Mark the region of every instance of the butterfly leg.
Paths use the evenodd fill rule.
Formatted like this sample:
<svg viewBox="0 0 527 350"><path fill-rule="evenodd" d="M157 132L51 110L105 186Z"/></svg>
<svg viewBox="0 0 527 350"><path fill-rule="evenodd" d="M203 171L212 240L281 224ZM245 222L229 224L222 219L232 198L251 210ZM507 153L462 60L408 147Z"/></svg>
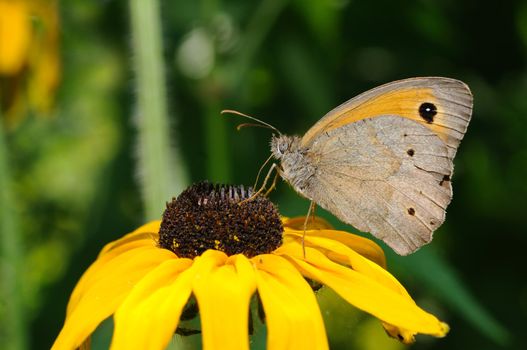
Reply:
<svg viewBox="0 0 527 350"><path fill-rule="evenodd" d="M265 196L267 196L269 195L271 191L275 189L277 180L280 174L280 172L279 168L276 168L276 173L272 183L268 190L266 191Z"/></svg>
<svg viewBox="0 0 527 350"><path fill-rule="evenodd" d="M271 176L272 172L276 169L278 172L277 164L275 163L273 163L270 168L265 178L261 187L252 195L248 198L238 203L240 205L255 198L257 196L262 192L264 191L268 181ZM273 184L274 186L274 181Z"/></svg>
<svg viewBox="0 0 527 350"><path fill-rule="evenodd" d="M262 171L269 161L272 159L273 155L271 154L267 160L263 163L258 172L256 177L255 182L253 186L253 188L256 188Z"/></svg>
<svg viewBox="0 0 527 350"><path fill-rule="evenodd" d="M314 221L314 214L316 206L316 203L312 200L311 200L307 215L306 216L304 223L303 229L302 244L303 257L305 258L306 257L305 244L305 238L307 227L308 222L311 215L313 215L313 223Z"/></svg>
<svg viewBox="0 0 527 350"><path fill-rule="evenodd" d="M312 201L313 205L312 215L311 216L311 221L314 228L315 222L316 208L317 206L315 205L317 204Z"/></svg>

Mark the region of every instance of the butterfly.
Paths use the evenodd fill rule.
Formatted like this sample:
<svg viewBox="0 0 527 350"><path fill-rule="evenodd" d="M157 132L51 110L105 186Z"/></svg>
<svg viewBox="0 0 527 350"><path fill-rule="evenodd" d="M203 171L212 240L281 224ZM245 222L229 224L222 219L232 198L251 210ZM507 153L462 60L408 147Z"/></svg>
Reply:
<svg viewBox="0 0 527 350"><path fill-rule="evenodd" d="M281 163L274 165L280 176L290 184L295 191L330 212L343 221L382 240L400 255L410 254L431 241L435 230L444 222L446 209L452 198L453 159L470 122L472 111L473 99L469 86L458 80L440 77L420 77L391 82L358 95L330 111L309 129L303 136L273 135L271 142L272 156Z"/></svg>
<svg viewBox="0 0 527 350"><path fill-rule="evenodd" d="M303 137L282 135L272 136L271 150L274 157L280 161L279 174L299 193L330 212L343 221L382 240L400 255L408 255L432 240L433 232L444 222L446 209L452 198L452 176L454 168L453 161L458 147L467 129L472 113L472 94L467 85L458 80L439 77L425 77L395 81L370 90L342 104L329 112L306 132Z"/></svg>

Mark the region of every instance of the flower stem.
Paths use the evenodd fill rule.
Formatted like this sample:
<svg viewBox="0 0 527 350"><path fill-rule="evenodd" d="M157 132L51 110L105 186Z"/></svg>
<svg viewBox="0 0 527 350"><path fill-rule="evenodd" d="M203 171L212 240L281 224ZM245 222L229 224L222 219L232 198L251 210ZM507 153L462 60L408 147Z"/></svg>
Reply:
<svg viewBox="0 0 527 350"><path fill-rule="evenodd" d="M162 43L160 13L158 0L129 0L131 21L132 43L135 61L134 66L136 74L137 108L136 125L138 132L139 173L145 210L146 219L160 218L164 208L165 202L182 191L187 183L187 176L185 167L175 151L171 146L171 142L167 109L164 65L162 55Z"/></svg>
<svg viewBox="0 0 527 350"><path fill-rule="evenodd" d="M21 294L21 281L22 245L20 232L18 230L16 213L13 209L13 197L11 191L11 183L9 171L7 146L1 120L0 118L0 235L0 301L2 301L0 305L0 342L2 349L14 349L18 350L27 348L26 339L26 331L25 312L23 308Z"/></svg>

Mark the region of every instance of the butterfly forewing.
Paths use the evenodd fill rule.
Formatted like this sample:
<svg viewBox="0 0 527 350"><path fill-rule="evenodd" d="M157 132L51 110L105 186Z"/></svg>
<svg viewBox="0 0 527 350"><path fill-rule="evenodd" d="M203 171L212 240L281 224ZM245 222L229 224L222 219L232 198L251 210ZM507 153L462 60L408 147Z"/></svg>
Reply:
<svg viewBox="0 0 527 350"><path fill-rule="evenodd" d="M389 83L368 91L353 98L330 111L307 132L302 139L302 145L308 147L320 134L362 119L388 115L395 115L405 118L414 120L431 130L441 138L449 148L449 156L453 158L470 121L472 110L472 95L467 85L458 80L440 77L424 77L401 80Z"/></svg>

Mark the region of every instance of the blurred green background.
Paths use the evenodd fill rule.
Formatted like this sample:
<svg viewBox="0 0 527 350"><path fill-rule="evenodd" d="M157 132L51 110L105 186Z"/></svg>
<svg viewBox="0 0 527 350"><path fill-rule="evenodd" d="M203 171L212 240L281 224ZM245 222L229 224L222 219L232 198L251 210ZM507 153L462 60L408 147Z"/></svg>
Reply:
<svg viewBox="0 0 527 350"><path fill-rule="evenodd" d="M62 326L67 300L78 278L96 257L101 247L146 221L161 216L163 204L187 185L200 180L252 185L260 165L269 154L270 131L254 127L237 132L234 126L246 120L218 113L228 107L259 117L288 134L301 134L331 108L365 90L393 80L416 76L447 76L465 81L474 93L474 114L455 161L454 199L449 208L446 222L436 233L434 242L410 257L401 258L387 251L389 269L402 281L419 304L450 324L451 330L446 338L419 337L413 349L527 349L527 276L525 259L527 238L527 1L482 2L475 0L366 1L362 0L160 1L160 17L141 11L141 1L42 0L20 1L29 29L16 29L16 15L8 0L0 0L0 89L1 113L0 163L2 262L15 262L16 270L3 269L0 327L18 325L28 349L48 349ZM403 346L385 336L378 322L350 308L326 291L320 297L334 349L398 349ZM271 196L285 216L305 215L309 204L282 182ZM22 41L13 62L7 62L8 39ZM159 154L146 146L152 141L171 146L171 151ZM337 227L352 230L322 211ZM168 122L152 120L151 115L168 116ZM156 166L162 169L159 182L151 170ZM144 92L156 91L153 102Z"/></svg>

